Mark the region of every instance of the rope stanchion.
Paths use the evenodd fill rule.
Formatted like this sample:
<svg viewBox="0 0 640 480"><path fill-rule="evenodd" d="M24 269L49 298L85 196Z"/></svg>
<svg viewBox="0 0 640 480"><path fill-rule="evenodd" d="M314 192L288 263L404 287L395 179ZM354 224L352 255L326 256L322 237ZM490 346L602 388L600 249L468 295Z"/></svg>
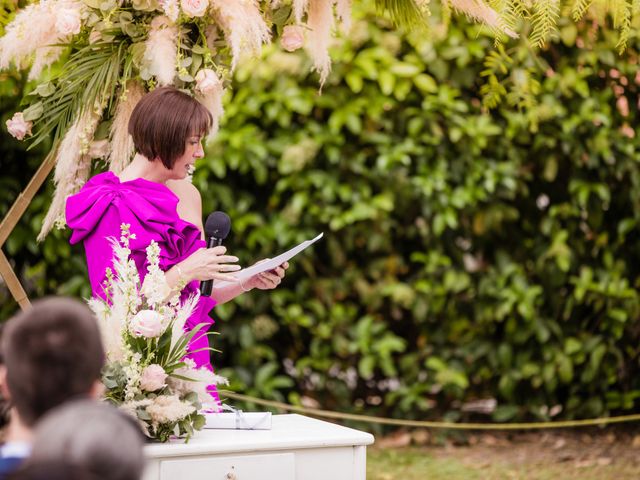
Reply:
<svg viewBox="0 0 640 480"><path fill-rule="evenodd" d="M280 402L261 399L228 391L220 391L221 394L231 399L249 402L286 411L301 413L317 417L356 421L366 423L422 428L464 430L532 430L597 426L640 421L640 414L634 414L612 417L590 419L549 422L512 423L506 424L441 422L435 421L402 420L398 419L377 417L366 415L343 413L320 409L303 407Z"/></svg>

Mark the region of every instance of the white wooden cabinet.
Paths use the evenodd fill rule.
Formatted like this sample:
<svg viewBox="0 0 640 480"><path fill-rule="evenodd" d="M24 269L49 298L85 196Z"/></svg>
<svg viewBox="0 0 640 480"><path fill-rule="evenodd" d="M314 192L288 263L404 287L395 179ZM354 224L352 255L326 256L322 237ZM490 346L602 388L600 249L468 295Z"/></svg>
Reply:
<svg viewBox="0 0 640 480"><path fill-rule="evenodd" d="M366 446L374 443L373 435L327 422L295 414L272 416L272 430L204 430L199 432L186 444L182 442L147 445L145 449L148 463L143 480L364 480L366 476Z"/></svg>

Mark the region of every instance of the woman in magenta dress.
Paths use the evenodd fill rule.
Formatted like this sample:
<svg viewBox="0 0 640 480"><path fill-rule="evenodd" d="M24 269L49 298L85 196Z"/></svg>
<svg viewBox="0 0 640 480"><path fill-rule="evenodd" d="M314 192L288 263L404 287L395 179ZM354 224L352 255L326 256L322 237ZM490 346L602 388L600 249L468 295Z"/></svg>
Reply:
<svg viewBox="0 0 640 480"><path fill-rule="evenodd" d="M171 289L182 288L181 296L183 300L198 290L200 281L212 279L228 281L225 287L214 288L211 297L201 297L196 308L186 324L186 328L191 329L200 323L213 324L208 312L215 306L254 288L265 289L275 288L280 282L288 265L284 264L274 271L259 274L241 283L236 281L232 273L239 269L236 256L226 255L226 247L207 248L203 239L200 195L193 185L185 180L197 159L204 156L201 142L211 127L212 117L206 108L188 95L172 87L158 88L145 96L134 109L128 126L136 151L135 159L117 176L111 172L99 174L90 179L78 193L68 198L66 208L66 220L72 231L71 243L84 243L92 294L104 298L103 288L107 267L112 267L113 251L108 237L120 238L120 224L127 223L136 238L130 240L131 257L135 261L142 281L147 272L146 248L153 239L160 247L160 266ZM210 367L207 337L203 330L203 335L196 335L190 344L190 356L198 366ZM210 390L214 400L219 401L213 386Z"/></svg>

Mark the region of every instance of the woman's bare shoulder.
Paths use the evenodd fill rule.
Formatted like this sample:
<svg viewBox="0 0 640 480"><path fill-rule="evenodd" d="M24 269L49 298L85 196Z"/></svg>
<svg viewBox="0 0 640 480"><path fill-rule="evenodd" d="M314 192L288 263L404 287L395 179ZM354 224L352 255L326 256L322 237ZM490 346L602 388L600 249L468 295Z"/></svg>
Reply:
<svg viewBox="0 0 640 480"><path fill-rule="evenodd" d="M167 187L175 194L179 197L180 201L184 201L188 203L197 202L199 205L201 201L201 195L198 189L189 181L185 179L186 180L170 180L166 182Z"/></svg>

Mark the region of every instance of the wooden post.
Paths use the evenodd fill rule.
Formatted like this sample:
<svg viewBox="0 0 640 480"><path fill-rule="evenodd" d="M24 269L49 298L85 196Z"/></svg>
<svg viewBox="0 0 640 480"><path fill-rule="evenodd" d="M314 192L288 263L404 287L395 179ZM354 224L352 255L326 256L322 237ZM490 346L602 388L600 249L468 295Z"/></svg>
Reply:
<svg viewBox="0 0 640 480"><path fill-rule="evenodd" d="M55 163L55 157L53 150L45 159L36 172L23 192L22 191L0 224L0 274L3 278L7 285L11 294L23 310L30 308L30 302L26 293L4 252L1 249L15 227L32 201L35 195L47 178Z"/></svg>
<svg viewBox="0 0 640 480"><path fill-rule="evenodd" d="M33 198L48 176L55 164L55 156L52 151L42 163L23 192L22 191L0 224L0 247L2 247L30 204Z"/></svg>
<svg viewBox="0 0 640 480"><path fill-rule="evenodd" d="M0 272L11 294L18 303L22 310L27 310L31 305L26 293L15 273L10 263L2 250L0 250Z"/></svg>

